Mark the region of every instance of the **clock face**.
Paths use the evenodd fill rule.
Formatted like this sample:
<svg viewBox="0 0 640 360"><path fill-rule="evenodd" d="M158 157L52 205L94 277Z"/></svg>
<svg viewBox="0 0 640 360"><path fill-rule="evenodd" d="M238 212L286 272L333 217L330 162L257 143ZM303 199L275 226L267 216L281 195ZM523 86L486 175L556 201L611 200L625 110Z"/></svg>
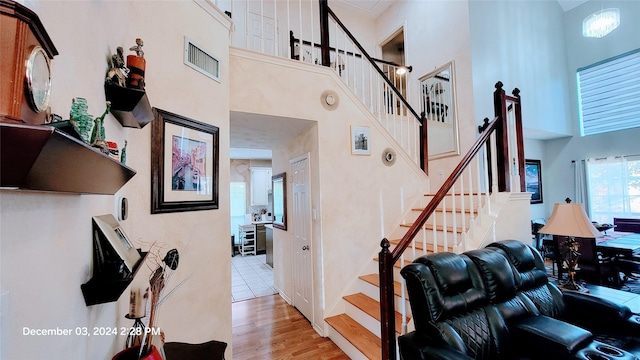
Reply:
<svg viewBox="0 0 640 360"><path fill-rule="evenodd" d="M49 58L41 46L34 47L29 56L26 63L26 78L28 98L31 106L34 111L38 113L45 111L49 104L51 89L51 79Z"/></svg>

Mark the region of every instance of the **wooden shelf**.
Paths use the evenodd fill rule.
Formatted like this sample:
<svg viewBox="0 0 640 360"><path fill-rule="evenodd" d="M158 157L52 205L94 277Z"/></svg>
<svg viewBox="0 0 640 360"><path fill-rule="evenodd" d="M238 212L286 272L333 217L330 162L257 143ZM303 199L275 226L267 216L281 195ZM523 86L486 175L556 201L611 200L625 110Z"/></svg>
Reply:
<svg viewBox="0 0 640 360"><path fill-rule="evenodd" d="M32 125L3 122L0 116L0 187L85 194L114 194L136 174L134 170L63 132L53 127L44 125Z"/></svg>
<svg viewBox="0 0 640 360"><path fill-rule="evenodd" d="M141 128L153 120L154 116L145 91L143 90L122 87L114 84L105 83L105 89L106 99L111 102L111 112L114 116L124 127Z"/></svg>

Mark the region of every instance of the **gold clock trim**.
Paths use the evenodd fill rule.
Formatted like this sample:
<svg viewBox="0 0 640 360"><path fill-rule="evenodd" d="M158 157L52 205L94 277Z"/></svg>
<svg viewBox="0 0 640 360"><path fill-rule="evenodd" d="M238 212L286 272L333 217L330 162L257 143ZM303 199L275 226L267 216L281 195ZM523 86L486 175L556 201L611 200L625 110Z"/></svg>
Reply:
<svg viewBox="0 0 640 360"><path fill-rule="evenodd" d="M51 75L50 62L49 58L44 50L41 46L35 46L32 50L26 62L26 69L25 78L27 87L28 99L32 109L38 113L45 111L48 108L51 94ZM41 76L41 74L34 73L34 66L39 55L45 60L46 70L45 89L36 89L39 91L44 91L43 96L38 96L38 100L36 97L35 90L33 87L35 81L40 80L33 77L37 75Z"/></svg>

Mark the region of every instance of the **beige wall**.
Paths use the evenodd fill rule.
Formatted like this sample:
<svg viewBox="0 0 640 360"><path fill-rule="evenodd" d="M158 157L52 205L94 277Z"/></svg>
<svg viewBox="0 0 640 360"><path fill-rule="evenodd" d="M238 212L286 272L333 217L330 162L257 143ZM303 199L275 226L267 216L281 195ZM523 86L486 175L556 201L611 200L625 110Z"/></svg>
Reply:
<svg viewBox="0 0 640 360"><path fill-rule="evenodd" d="M165 332L167 341L200 342L213 339L231 343L231 316L228 183L229 179L229 113L228 22L223 15L210 8L211 14L194 1L130 2L88 1L77 2L35 1L25 3L39 15L60 54L52 62L53 82L52 111L67 119L72 97L81 96L88 100L90 114L100 114L104 109L104 78L109 66L107 61L118 45L128 49L138 37L142 38L147 62L146 87L150 105L220 127L220 189L218 210L150 215L150 124L142 129L124 128L109 114L105 123L107 138L121 145L128 139L128 165L137 171L137 175L114 196L78 195L0 190L1 224L2 359L109 359L124 346L125 336L23 336L22 327L38 328L127 327L133 323L123 317L128 311L128 289L118 302L86 307L79 286L91 279L92 267L91 216L114 213L116 198L123 196L129 199L129 218L121 224L135 245L146 251L152 247L161 256L174 247L180 251L180 265L166 286L170 289L186 279L186 283L161 306L158 324ZM220 60L222 73L220 82L213 81L183 64L183 47L185 34ZM146 286L151 268L160 260L151 256L134 281L135 286ZM92 181L91 174L86 174L86 181Z"/></svg>
<svg viewBox="0 0 640 360"><path fill-rule="evenodd" d="M477 133L476 119L474 115L474 104L471 65L471 49L468 6L467 1L397 1L386 11L376 19L374 31L379 39L384 39L399 27L404 25L405 37L405 49L406 64L413 66L413 71L408 76L408 100L419 114L421 110L420 102L419 79L429 73L451 61L455 64L456 109L459 129L460 152L464 155L476 139ZM459 162L459 157L454 156L429 162L430 186L434 193ZM429 135L429 142L437 142L435 127ZM438 147L430 146L430 156L435 155L433 149ZM491 97L485 101L492 102ZM440 176L441 171L445 176Z"/></svg>
<svg viewBox="0 0 640 360"><path fill-rule="evenodd" d="M346 87L331 69L256 54L234 49L231 53L231 68L234 75L231 85L231 110L299 119L316 120L317 124L274 151L272 168L274 173L285 171L290 173L289 160L310 152L311 180L311 205L318 215L312 222L312 235L311 246L313 254L314 312L312 323L321 332L324 327L323 320L339 303L345 291L377 253L381 239L398 226L404 212L426 188L426 177L407 157L400 155L394 166L386 167L381 160L383 149L395 145L355 96ZM292 231L274 231L274 282L288 300L292 298ZM350 125L370 126L372 156L353 156L350 152ZM335 91L339 98L339 105L334 111L326 110L321 104L321 93L328 89ZM249 81L256 85L251 93L242 90ZM289 185L288 209L292 209Z"/></svg>

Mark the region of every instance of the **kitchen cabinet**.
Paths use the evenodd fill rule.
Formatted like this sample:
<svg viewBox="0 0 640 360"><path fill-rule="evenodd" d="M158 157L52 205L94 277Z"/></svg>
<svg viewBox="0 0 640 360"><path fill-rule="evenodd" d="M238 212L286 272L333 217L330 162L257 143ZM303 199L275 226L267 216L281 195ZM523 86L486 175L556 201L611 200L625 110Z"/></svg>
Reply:
<svg viewBox="0 0 640 360"><path fill-rule="evenodd" d="M268 203L268 195L271 189L271 168L253 167L251 169L251 206L266 206Z"/></svg>

